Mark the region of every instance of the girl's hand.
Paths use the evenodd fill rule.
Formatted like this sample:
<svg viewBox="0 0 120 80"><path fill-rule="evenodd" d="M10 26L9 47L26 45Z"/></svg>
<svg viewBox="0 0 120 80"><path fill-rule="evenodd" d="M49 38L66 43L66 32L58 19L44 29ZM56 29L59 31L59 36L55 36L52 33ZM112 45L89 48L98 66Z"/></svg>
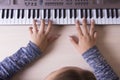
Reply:
<svg viewBox="0 0 120 80"><path fill-rule="evenodd" d="M41 51L44 52L45 50L49 45L51 43L59 37L59 35L53 35L55 36L51 35L50 34L52 27L52 21L50 21L49 20L48 25L49 26L45 27L45 21L43 20L41 20L40 28L39 29L36 23L36 20L34 20L33 23L33 27L31 27L29 28L31 39L31 40L35 45L36 43L36 47L37 45Z"/></svg>
<svg viewBox="0 0 120 80"><path fill-rule="evenodd" d="M90 28L88 28L86 19L84 17L82 24L82 26L80 26L80 22L78 21L76 21L76 28L78 33L78 37L72 36L70 36L70 38L71 42L78 51L78 52L82 54L88 50L89 49L96 45L96 39L97 33L95 31L95 27L94 20L91 21L91 23Z"/></svg>

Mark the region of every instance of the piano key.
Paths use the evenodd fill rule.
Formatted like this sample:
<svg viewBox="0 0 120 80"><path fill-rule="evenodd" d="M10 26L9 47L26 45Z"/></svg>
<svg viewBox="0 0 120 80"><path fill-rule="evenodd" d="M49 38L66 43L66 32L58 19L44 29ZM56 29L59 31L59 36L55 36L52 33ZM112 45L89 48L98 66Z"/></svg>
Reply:
<svg viewBox="0 0 120 80"><path fill-rule="evenodd" d="M14 17L15 15L14 20L14 24L18 24L19 23L19 19L17 18L18 12L17 8L14 12L15 12L15 13Z"/></svg>
<svg viewBox="0 0 120 80"><path fill-rule="evenodd" d="M57 18L57 9L55 9L54 14L55 14L54 18Z"/></svg>
<svg viewBox="0 0 120 80"><path fill-rule="evenodd" d="M94 14L93 19L95 20L95 24L99 23L98 22L98 20L96 16L96 9L93 9L93 16Z"/></svg>
<svg viewBox="0 0 120 80"><path fill-rule="evenodd" d="M116 17L117 19L119 17L118 10L119 9L115 9Z"/></svg>
<svg viewBox="0 0 120 80"><path fill-rule="evenodd" d="M111 17L110 16L110 13L108 8L107 10L107 18Z"/></svg>
<svg viewBox="0 0 120 80"><path fill-rule="evenodd" d="M113 16L114 14L113 20L113 24L116 24L117 22L116 16L116 12L114 8L113 10Z"/></svg>
<svg viewBox="0 0 120 80"><path fill-rule="evenodd" d="M55 13L55 9L53 9L51 10L52 14L52 18L53 24L54 24L58 23L56 22Z"/></svg>
<svg viewBox="0 0 120 80"><path fill-rule="evenodd" d="M28 13L29 15L29 10L25 10L25 14L24 21L25 19L25 24L30 24L29 19L30 19Z"/></svg>
<svg viewBox="0 0 120 80"><path fill-rule="evenodd" d="M109 24L113 24L112 17L112 12L110 8L109 10Z"/></svg>
<svg viewBox="0 0 120 80"><path fill-rule="evenodd" d="M81 18L85 17L84 16L83 9L80 10Z"/></svg>
<svg viewBox="0 0 120 80"><path fill-rule="evenodd" d="M117 9L118 14L117 23L118 24L120 24L120 9Z"/></svg>
<svg viewBox="0 0 120 80"><path fill-rule="evenodd" d="M74 18L77 18L77 11L78 10L74 9Z"/></svg>
<svg viewBox="0 0 120 80"><path fill-rule="evenodd" d="M104 10L100 9L100 17L103 18L103 11Z"/></svg>
<svg viewBox="0 0 120 80"><path fill-rule="evenodd" d="M69 15L70 13L70 18L74 17L73 16L72 11L72 9L68 10L70 11Z"/></svg>
<svg viewBox="0 0 120 80"><path fill-rule="evenodd" d="M0 11L0 23L1 25L3 20L2 19L2 8Z"/></svg>
<svg viewBox="0 0 120 80"><path fill-rule="evenodd" d="M105 9L102 9L103 13L103 18L101 18L101 24L106 24L106 21L107 15L105 15L106 13L105 14Z"/></svg>
<svg viewBox="0 0 120 80"><path fill-rule="evenodd" d="M68 24L71 24L72 20L71 22L70 13L70 9L67 9L68 20Z"/></svg>
<svg viewBox="0 0 120 80"><path fill-rule="evenodd" d="M31 9L28 9L28 19L32 18L31 17Z"/></svg>
<svg viewBox="0 0 120 80"><path fill-rule="evenodd" d="M92 13L92 9L89 9L89 17L92 18L93 17Z"/></svg>
<svg viewBox="0 0 120 80"><path fill-rule="evenodd" d="M2 9L2 19L6 18L5 17L5 9Z"/></svg>
<svg viewBox="0 0 120 80"><path fill-rule="evenodd" d="M17 17L19 20L20 16L20 9L16 10L18 11L17 14L18 12Z"/></svg>
<svg viewBox="0 0 120 80"><path fill-rule="evenodd" d="M114 18L114 9L111 9L111 17Z"/></svg>
<svg viewBox="0 0 120 80"><path fill-rule="evenodd" d="M88 17L88 13L86 8L85 11L84 9L85 13L84 17L87 18Z"/></svg>
<svg viewBox="0 0 120 80"><path fill-rule="evenodd" d="M41 10L37 9L37 18L41 17L40 16L40 11Z"/></svg>
<svg viewBox="0 0 120 80"><path fill-rule="evenodd" d="M7 11L6 13L6 17L8 20L9 16L9 9L5 10Z"/></svg>
<svg viewBox="0 0 120 80"><path fill-rule="evenodd" d="M48 9L48 19L52 18L51 17L51 11L52 10Z"/></svg>
<svg viewBox="0 0 120 80"><path fill-rule="evenodd" d="M99 11L100 10L96 9L96 18L99 18Z"/></svg>
<svg viewBox="0 0 120 80"><path fill-rule="evenodd" d="M24 9L22 9L22 17L21 18L23 19L25 15L24 12L25 14Z"/></svg>
<svg viewBox="0 0 120 80"><path fill-rule="evenodd" d="M46 17L46 9L44 9L44 20Z"/></svg>
<svg viewBox="0 0 120 80"><path fill-rule="evenodd" d="M58 24L64 24L63 19L63 9L59 9L59 16L60 22L59 20L60 23Z"/></svg>
<svg viewBox="0 0 120 80"><path fill-rule="evenodd" d="M63 17L62 16L61 13L62 15L61 9L59 9L59 18Z"/></svg>
<svg viewBox="0 0 120 80"><path fill-rule="evenodd" d="M10 18L13 19L14 14L14 10L12 9L11 8L11 13Z"/></svg>
<svg viewBox="0 0 120 80"><path fill-rule="evenodd" d="M67 10L63 9L63 18L66 18L66 11Z"/></svg>
<svg viewBox="0 0 120 80"><path fill-rule="evenodd" d="M63 24L68 24L68 14L67 16L68 12L67 14L67 9L63 9Z"/></svg>
<svg viewBox="0 0 120 80"><path fill-rule="evenodd" d="M74 9L72 9L72 13L71 24L74 24L75 20L74 15L75 17L74 13Z"/></svg>
<svg viewBox="0 0 120 80"><path fill-rule="evenodd" d="M37 10L33 9L33 13L32 18L34 19L36 16L36 11Z"/></svg>

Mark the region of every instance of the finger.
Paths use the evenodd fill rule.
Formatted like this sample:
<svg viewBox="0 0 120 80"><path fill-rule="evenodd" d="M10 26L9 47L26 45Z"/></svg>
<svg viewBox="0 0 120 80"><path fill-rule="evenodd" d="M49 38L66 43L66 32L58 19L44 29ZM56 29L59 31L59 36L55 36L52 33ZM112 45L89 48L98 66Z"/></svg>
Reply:
<svg viewBox="0 0 120 80"><path fill-rule="evenodd" d="M88 35L88 33L87 22L85 18L83 18L82 24L81 28L83 35Z"/></svg>
<svg viewBox="0 0 120 80"><path fill-rule="evenodd" d="M33 20L33 29L36 33L38 31L37 24L36 25L36 20Z"/></svg>
<svg viewBox="0 0 120 80"><path fill-rule="evenodd" d="M97 32L95 30L94 34L94 38L96 41L97 37Z"/></svg>
<svg viewBox="0 0 120 80"><path fill-rule="evenodd" d="M74 47L77 48L78 47L78 43L73 36L70 36L70 40Z"/></svg>
<svg viewBox="0 0 120 80"><path fill-rule="evenodd" d="M80 27L80 22L77 20L75 23L78 34L79 38L80 37L83 35Z"/></svg>
<svg viewBox="0 0 120 80"><path fill-rule="evenodd" d="M41 22L40 28L39 32L42 33L45 31L45 20L42 19Z"/></svg>
<svg viewBox="0 0 120 80"><path fill-rule="evenodd" d="M48 35L52 28L52 21L49 21L48 24L48 28L47 26L46 33L44 34Z"/></svg>
<svg viewBox="0 0 120 80"><path fill-rule="evenodd" d="M34 28L30 27L29 26L29 30L30 34L34 34L33 33L32 29Z"/></svg>
<svg viewBox="0 0 120 80"><path fill-rule="evenodd" d="M95 28L95 24L94 20L91 20L90 34L91 36L95 36L93 35L94 33Z"/></svg>

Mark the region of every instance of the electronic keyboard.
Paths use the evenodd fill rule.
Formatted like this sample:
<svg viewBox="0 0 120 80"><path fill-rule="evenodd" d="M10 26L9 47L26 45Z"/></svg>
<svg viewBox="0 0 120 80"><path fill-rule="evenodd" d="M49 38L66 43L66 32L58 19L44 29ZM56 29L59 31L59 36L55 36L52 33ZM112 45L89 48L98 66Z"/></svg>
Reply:
<svg viewBox="0 0 120 80"><path fill-rule="evenodd" d="M101 25L116 24L120 24L120 0L0 0L0 25L30 25L33 23L33 19L36 19L38 22L39 23L41 19L45 19L46 23L47 23L48 20L52 20L53 22L53 24L60 25L69 25L74 24L75 20L83 21L81 20L84 18L88 19L87 20L87 23L90 24L90 20L93 19L95 20L95 24Z"/></svg>

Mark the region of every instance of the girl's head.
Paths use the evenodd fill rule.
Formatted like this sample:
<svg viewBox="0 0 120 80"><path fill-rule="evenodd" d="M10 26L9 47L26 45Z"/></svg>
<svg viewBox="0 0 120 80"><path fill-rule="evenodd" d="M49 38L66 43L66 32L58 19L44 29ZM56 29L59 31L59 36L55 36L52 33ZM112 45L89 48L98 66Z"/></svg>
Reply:
<svg viewBox="0 0 120 80"><path fill-rule="evenodd" d="M96 79L93 73L89 71L83 70L79 68L75 67L66 67L64 68L63 68L53 72L49 75L47 77L45 80L96 80Z"/></svg>

